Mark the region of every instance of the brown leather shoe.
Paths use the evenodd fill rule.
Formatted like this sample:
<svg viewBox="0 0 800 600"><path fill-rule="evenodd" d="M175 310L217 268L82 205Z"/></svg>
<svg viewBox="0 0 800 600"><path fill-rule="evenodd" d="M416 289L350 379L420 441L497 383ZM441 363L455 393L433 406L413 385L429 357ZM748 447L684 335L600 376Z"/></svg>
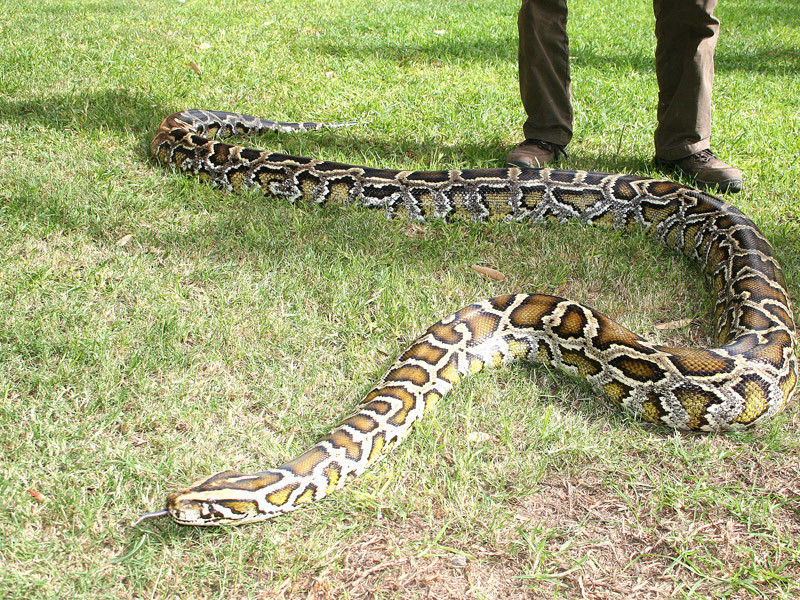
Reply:
<svg viewBox="0 0 800 600"><path fill-rule="evenodd" d="M742 188L742 172L717 158L711 149L707 149L678 160L668 160L655 157L656 164L681 171L693 179L699 189L715 189L721 192L738 193Z"/></svg>
<svg viewBox="0 0 800 600"><path fill-rule="evenodd" d="M565 147L554 143L538 139L527 139L512 149L507 156L506 162L506 166L515 166L525 168L537 168L546 166L555 163L562 155L566 158L567 154Z"/></svg>

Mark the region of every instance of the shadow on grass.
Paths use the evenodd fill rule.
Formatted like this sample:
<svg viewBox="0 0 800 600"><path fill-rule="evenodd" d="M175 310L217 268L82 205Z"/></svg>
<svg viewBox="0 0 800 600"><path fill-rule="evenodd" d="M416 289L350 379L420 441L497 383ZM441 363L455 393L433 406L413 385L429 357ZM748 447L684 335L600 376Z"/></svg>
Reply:
<svg viewBox="0 0 800 600"><path fill-rule="evenodd" d="M368 57L403 66L412 63L446 61L450 63L462 63L466 66L478 64L490 64L498 62L517 62L517 35L515 30L509 32L508 36L500 40L485 38L462 39L455 41L437 39L415 45L391 40L377 40L363 41L356 45L349 43L316 43L314 47L322 53L339 57Z"/></svg>
<svg viewBox="0 0 800 600"><path fill-rule="evenodd" d="M154 99L122 89L109 89L90 94L68 93L35 100L17 100L0 98L0 120L10 123L17 123L24 127L45 127L58 130L65 129L80 129L86 131L108 130L143 134L154 129L167 112Z"/></svg>
<svg viewBox="0 0 800 600"><path fill-rule="evenodd" d="M792 301L795 307L800 306L800 219L795 218L794 220L780 224L772 225L765 227L765 233L776 251L776 255L783 268L787 286Z"/></svg>
<svg viewBox="0 0 800 600"><path fill-rule="evenodd" d="M139 150L143 161L150 161L149 144L162 119L174 111L163 106L153 98L132 93L126 90L106 90L92 94L71 93L47 97L40 100L17 100L0 97L0 121L17 125L22 128L46 128L54 130L81 130L88 133L107 132L130 133L140 138ZM387 157L387 161L396 163L396 168L404 168L410 161L437 164L437 168L464 168L478 166L500 166L508 150L507 143L498 137L485 144L475 143L445 146L441 141L433 137L419 141L380 138L381 131L366 125L346 130L326 130L296 134L282 134L268 133L243 139L235 139L231 142L262 150L299 154L298 148L309 146L314 149L313 158L332 159L328 148L340 154L343 148L352 150L354 164L360 155ZM203 108L226 110L219 106L186 106L181 108ZM381 164L368 164L374 167L386 166ZM255 116L270 117L249 112Z"/></svg>
<svg viewBox="0 0 800 600"><path fill-rule="evenodd" d="M366 56L391 62L401 66L420 60L429 63L445 60L452 63L465 63L465 67L474 64L500 62L517 62L517 38L507 38L506 43L492 43L488 40L473 40L460 43L433 43L415 46L401 45L389 41L381 43L364 43L356 47L352 45L320 44L316 48L322 53L338 57ZM788 74L800 72L800 48L783 41L767 47L757 47L746 50L724 47L716 52L715 65L717 72L734 71L748 71L760 73ZM591 44L584 43L578 31L571 39L570 51L574 58L572 65L573 75L579 79L581 69L604 70L611 68L621 72L655 73L655 59L652 53L608 52L597 52ZM744 28L750 26L739 21L737 25ZM800 20L800 8L796 17ZM720 35L725 36L725 28Z"/></svg>
<svg viewBox="0 0 800 600"><path fill-rule="evenodd" d="M800 72L800 46L782 39L771 39L768 46L757 46L746 49L728 46L725 41L726 31L741 28L747 31L757 31L771 22L800 27L800 4L795 0L767 0L757 3L741 0L725 3L721 36L723 43L716 56L716 72L733 71L785 74ZM453 41L445 37L414 45L402 44L389 40L363 40L357 44L320 43L314 46L319 52L338 57L372 57L401 66L415 61L464 63L465 67L473 64L490 63L499 61L516 63L518 38L515 28L509 28L508 34L500 38L483 37ZM573 69L577 78L582 68L606 70L610 68L641 73L655 73L654 57L652 53L610 52L596 52L582 35L580 28L575 27L571 36L571 53L575 58Z"/></svg>
<svg viewBox="0 0 800 600"><path fill-rule="evenodd" d="M723 49L715 54L715 69L716 73L743 71L784 75L800 72L800 47L777 46L768 48L756 48L749 50ZM580 77L580 69L605 70L609 69L609 65L622 72L655 73L655 58L649 55L619 54L610 55L597 53L587 48L583 48L578 44L574 44L575 48L570 52L577 56L572 64L575 77Z"/></svg>

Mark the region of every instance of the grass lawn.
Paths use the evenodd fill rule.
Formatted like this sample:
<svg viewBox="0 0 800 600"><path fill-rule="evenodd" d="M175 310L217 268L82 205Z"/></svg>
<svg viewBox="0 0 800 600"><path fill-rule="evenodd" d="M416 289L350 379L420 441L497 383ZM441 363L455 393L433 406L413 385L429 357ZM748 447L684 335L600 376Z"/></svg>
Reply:
<svg viewBox="0 0 800 600"><path fill-rule="evenodd" d="M348 412L408 342L439 318L475 300L510 292L556 293L593 305L643 335L682 345L710 343L710 300L700 277L684 260L644 239L575 225L547 227L431 223L419 226L352 209L311 210L256 196L226 194L154 165L148 143L164 115L187 108L233 110L281 120L359 120L359 127L298 135L264 135L250 145L351 163L407 169L499 166L522 132L516 61L518 2L191 0L4 0L0 42L0 579L0 597L10 599L326 598L796 598L800 593L800 413L795 402L765 427L742 435L676 435L625 417L569 378L523 365L468 378L394 453L343 492L273 522L241 528L187 529L164 519L130 527L139 513L162 508L164 496L198 477L231 468L249 472L280 464L306 447ZM713 148L746 173L745 190L729 199L754 219L774 244L796 306L800 300L800 7L795 0L726 0L717 9L724 26L718 47ZM570 28L577 127L567 167L650 174L656 97L652 4L645 0L572 2ZM501 270L506 282L485 281L469 266L477 263ZM658 330L654 325L686 319L692 325Z"/></svg>

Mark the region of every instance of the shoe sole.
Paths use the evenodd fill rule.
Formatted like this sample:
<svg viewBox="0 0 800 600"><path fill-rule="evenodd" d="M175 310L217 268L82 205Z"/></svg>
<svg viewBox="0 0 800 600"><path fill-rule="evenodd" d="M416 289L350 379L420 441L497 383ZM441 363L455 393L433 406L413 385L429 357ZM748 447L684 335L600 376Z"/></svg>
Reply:
<svg viewBox="0 0 800 600"><path fill-rule="evenodd" d="M654 164L658 167L674 172L680 173L691 179L698 188L704 191L716 191L722 193L739 193L742 189L743 183L742 179L735 178L731 178L716 182L699 180L676 164L657 157L654 160Z"/></svg>
<svg viewBox="0 0 800 600"><path fill-rule="evenodd" d="M742 189L743 180L734 178L721 181L722 182L708 182L694 179L695 183L699 189L704 190L717 191L723 193L739 193Z"/></svg>
<svg viewBox="0 0 800 600"><path fill-rule="evenodd" d="M505 165L506 168L516 167L526 169L539 169L553 166L557 161L553 160L545 163L541 165L533 165L532 163L516 162L506 162Z"/></svg>

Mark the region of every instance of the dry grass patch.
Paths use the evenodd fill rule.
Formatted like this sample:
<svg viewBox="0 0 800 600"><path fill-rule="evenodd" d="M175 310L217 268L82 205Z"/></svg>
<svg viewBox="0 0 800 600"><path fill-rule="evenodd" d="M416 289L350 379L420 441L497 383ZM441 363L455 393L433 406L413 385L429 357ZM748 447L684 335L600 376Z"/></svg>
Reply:
<svg viewBox="0 0 800 600"><path fill-rule="evenodd" d="M431 524L418 517L401 522L385 522L370 528L357 540L342 549L340 563L325 568L315 576L288 580L258 596L265 600L303 598L311 600L393 598L397 599L428 598L436 600L460 598L467 600L486 598L506 598L514 600L528 597L528 592L518 576L523 573L520 565L489 546L477 542L460 544L456 547L445 547L449 536L445 533L436 543L431 544L428 533Z"/></svg>
<svg viewBox="0 0 800 600"><path fill-rule="evenodd" d="M660 482L645 481L609 488L608 483L595 473L581 477L550 478L542 483L543 491L522 503L516 515L520 521L536 523L552 532L541 552L551 557L550 572L537 576L539 592L544 596L560 593L569 598L614 598L665 599L685 596L747 598L753 593L768 595L776 579L791 581L800 576L800 564L780 564L787 559L796 562L796 552L784 553L780 548L798 535L798 525L791 510L782 511L769 526L743 523L723 507L662 504L658 488ZM733 593L732 580L747 580L745 589ZM771 574L776 565L782 567L780 574Z"/></svg>

